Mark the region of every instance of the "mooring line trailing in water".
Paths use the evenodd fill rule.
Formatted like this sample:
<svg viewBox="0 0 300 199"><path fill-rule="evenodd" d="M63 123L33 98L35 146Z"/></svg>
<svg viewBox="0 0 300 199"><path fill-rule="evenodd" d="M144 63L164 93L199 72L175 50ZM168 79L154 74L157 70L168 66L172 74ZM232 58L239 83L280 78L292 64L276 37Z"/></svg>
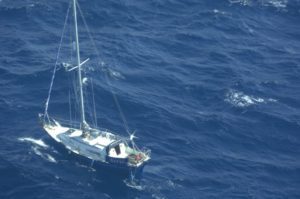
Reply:
<svg viewBox="0 0 300 199"><path fill-rule="evenodd" d="M53 73L51 80L50 86L47 99L45 104L44 121L45 122L46 117L47 117L49 121L48 112L49 102L50 100L52 89L54 81L57 68L58 64L58 60L60 53L63 40L63 39L65 32L65 28L68 20L69 12L71 5L71 3L70 2L68 8L67 13L65 19L63 30L61 36L59 45L58 50L56 57L56 61L54 66Z"/></svg>
<svg viewBox="0 0 300 199"><path fill-rule="evenodd" d="M105 78L106 81L109 87L110 91L112 94L113 98L118 110L126 132L127 132L129 136L131 135L130 132L127 121L124 114L122 110L118 99L117 98L117 97L109 80L108 75L107 73L109 69L108 67L105 67L101 66L106 69L108 70L104 70ZM78 9L84 23L86 29L88 33L90 39L92 43L94 48L97 55L98 60L101 61L100 56L100 54L97 48L94 40L91 34L91 32L84 17L80 7L78 3L77 5Z"/></svg>

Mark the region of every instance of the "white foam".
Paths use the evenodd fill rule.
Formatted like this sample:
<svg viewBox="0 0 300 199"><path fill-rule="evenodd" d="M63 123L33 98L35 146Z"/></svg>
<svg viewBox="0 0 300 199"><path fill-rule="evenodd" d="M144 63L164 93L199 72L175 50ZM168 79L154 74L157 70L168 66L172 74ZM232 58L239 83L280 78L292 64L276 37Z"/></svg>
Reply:
<svg viewBox="0 0 300 199"><path fill-rule="evenodd" d="M50 162L55 163L57 163L56 159L52 156L49 154L44 154L46 155L46 159Z"/></svg>
<svg viewBox="0 0 300 199"><path fill-rule="evenodd" d="M213 9L213 13L218 14L224 15L227 14L226 12L218 10L219 9Z"/></svg>
<svg viewBox="0 0 300 199"><path fill-rule="evenodd" d="M277 100L275 99L269 98L268 101L271 102L277 102Z"/></svg>
<svg viewBox="0 0 300 199"><path fill-rule="evenodd" d="M48 145L44 143L44 141L40 139L35 139L30 137L27 137L23 138L18 138L19 141L25 142L29 142L35 145L37 145L44 148L48 148L49 147Z"/></svg>
<svg viewBox="0 0 300 199"><path fill-rule="evenodd" d="M165 199L165 197L157 195L158 194L152 194L152 196L151 194L152 198L157 199Z"/></svg>
<svg viewBox="0 0 300 199"><path fill-rule="evenodd" d="M167 180L167 183L166 183L171 189L175 189L176 188L176 184L171 180Z"/></svg>
<svg viewBox="0 0 300 199"><path fill-rule="evenodd" d="M249 0L229 0L230 3L235 4L237 3L245 6L248 5L252 4L251 3L251 1Z"/></svg>
<svg viewBox="0 0 300 199"><path fill-rule="evenodd" d="M122 182L124 182L126 186L136 190L140 191L144 190L144 187L141 185L139 185L133 180L126 179Z"/></svg>
<svg viewBox="0 0 300 199"><path fill-rule="evenodd" d="M32 147L33 152L37 155L48 161L53 163L57 163L56 159L52 156L50 154L41 152L38 147Z"/></svg>
<svg viewBox="0 0 300 199"><path fill-rule="evenodd" d="M269 3L268 4L276 8L281 9L288 7L287 6L288 1L286 0L271 0L267 2Z"/></svg>
<svg viewBox="0 0 300 199"><path fill-rule="evenodd" d="M242 92L237 91L233 91L231 90L226 94L226 98L225 101L226 101L237 107L246 107L260 103L273 102L277 102L277 100L271 98L267 99L264 99L260 97L258 97L247 95Z"/></svg>
<svg viewBox="0 0 300 199"><path fill-rule="evenodd" d="M284 10L287 6L288 2L288 0L266 0L262 1L250 0L229 0L229 3L234 4L239 4L245 6L249 6L256 5L258 2L258 5L263 6L267 6L274 7L280 10Z"/></svg>
<svg viewBox="0 0 300 199"><path fill-rule="evenodd" d="M120 72L110 69L108 69L109 75L114 78L119 79L125 79L125 78Z"/></svg>

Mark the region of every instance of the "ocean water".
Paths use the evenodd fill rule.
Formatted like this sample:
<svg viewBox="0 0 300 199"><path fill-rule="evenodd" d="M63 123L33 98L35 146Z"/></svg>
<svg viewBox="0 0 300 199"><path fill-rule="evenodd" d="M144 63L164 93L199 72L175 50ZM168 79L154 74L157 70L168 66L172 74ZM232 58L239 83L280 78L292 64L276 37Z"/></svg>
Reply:
<svg viewBox="0 0 300 199"><path fill-rule="evenodd" d="M65 198L99 199L104 198L141 198L168 199L187 198L300 198L300 0L159 0L141 1L125 0L119 1L79 0L80 7L94 37L103 65L108 66L111 85L108 85L101 70L93 74L98 125L125 134L122 121L110 91L113 89L131 131L136 130L137 143L152 149L152 160L145 168L142 180L134 187L110 173L105 173L91 165L83 164L79 158L69 153L45 134L38 121L38 113L43 112L65 17L68 7L68 1L24 0L0 0L0 195L0 199ZM62 108L67 107L69 89L66 85L67 74L60 68L56 77L50 109L52 113L61 116L70 114ZM90 56L92 64L98 65L92 61L95 56L85 34L81 34L82 60ZM62 58L68 55L68 50L62 50Z"/></svg>

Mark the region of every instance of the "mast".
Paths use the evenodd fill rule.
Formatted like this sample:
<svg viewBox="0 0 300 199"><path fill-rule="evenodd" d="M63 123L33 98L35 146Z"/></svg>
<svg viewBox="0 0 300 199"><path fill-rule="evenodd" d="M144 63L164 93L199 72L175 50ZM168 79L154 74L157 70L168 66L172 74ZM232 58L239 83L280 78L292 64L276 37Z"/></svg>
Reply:
<svg viewBox="0 0 300 199"><path fill-rule="evenodd" d="M74 18L75 30L76 46L77 56L78 72L78 76L80 92L80 96L81 114L81 129L84 131L87 124L85 120L85 115L84 102L83 93L82 84L81 69L80 54L79 43L78 34L77 19L76 4L76 0L73 0L73 6Z"/></svg>

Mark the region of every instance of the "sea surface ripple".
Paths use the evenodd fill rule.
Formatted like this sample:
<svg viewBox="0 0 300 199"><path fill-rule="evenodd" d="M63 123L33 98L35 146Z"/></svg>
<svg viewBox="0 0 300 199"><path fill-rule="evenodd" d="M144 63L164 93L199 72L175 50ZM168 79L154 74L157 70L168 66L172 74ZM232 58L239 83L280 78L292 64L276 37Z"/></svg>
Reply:
<svg viewBox="0 0 300 199"><path fill-rule="evenodd" d="M79 0L80 6L92 33L104 64L110 68L111 83L131 130L136 130L137 143L152 149L152 160L145 168L143 178L139 186L132 187L110 176L102 177L100 171L82 163L53 141L41 128L37 117L38 113L43 112L64 20L69 1L23 0L0 0L0 195L0 199L63 198L152 198L156 199L197 198L300 198L300 9L300 0L184 0L159 0L139 1L127 0L119 1ZM97 102L98 123L115 131L124 132L122 122L102 73L95 80L95 98ZM67 92L64 75L57 75L54 91L55 95L50 108L52 112L64 113L60 109L68 103L61 96ZM92 49L87 44L88 37L81 33L82 56L87 58Z"/></svg>

